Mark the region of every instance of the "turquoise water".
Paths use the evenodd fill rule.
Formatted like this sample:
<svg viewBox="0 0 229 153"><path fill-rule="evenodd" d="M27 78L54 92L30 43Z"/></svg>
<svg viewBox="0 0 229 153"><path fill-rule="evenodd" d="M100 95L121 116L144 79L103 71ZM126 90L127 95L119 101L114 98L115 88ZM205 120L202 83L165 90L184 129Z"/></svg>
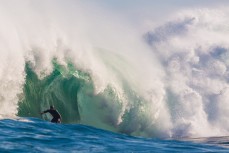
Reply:
<svg viewBox="0 0 229 153"><path fill-rule="evenodd" d="M0 120L0 131L1 129L0 138L1 141L0 146L0 152L137 152L205 152L229 152L229 150L226 145L228 144L229 140L228 138L226 142L224 137L224 145L222 148L221 138L216 139L214 145L209 141L198 142L198 143L185 140L172 140L145 138L139 138L130 136L123 134L119 134L99 129L89 126L78 124L55 124L48 122L35 118L19 118L14 120L10 119Z"/></svg>
<svg viewBox="0 0 229 153"><path fill-rule="evenodd" d="M23 90L23 94L18 103L18 111L17 115L21 117L35 117L47 120L51 120L51 116L48 114L41 116L39 112L46 110L50 105L54 105L55 107L60 113L62 117L62 122L66 124L73 124L78 123L115 132L124 133L130 135L149 137L153 137L162 135L157 127L150 129L152 119L149 117L150 113L146 111L142 111L142 109L147 109L147 101L130 88L126 82L123 83L124 93L124 98L119 96L117 91L112 85L108 85L102 92L96 93L93 81L90 74L77 69L69 62L67 66L59 65L54 58L53 63L53 73L40 80L32 69L30 63L27 63L25 67L26 75L26 81ZM124 100L132 103L130 108L124 111L123 111L125 104ZM119 124L120 116L122 121Z"/></svg>

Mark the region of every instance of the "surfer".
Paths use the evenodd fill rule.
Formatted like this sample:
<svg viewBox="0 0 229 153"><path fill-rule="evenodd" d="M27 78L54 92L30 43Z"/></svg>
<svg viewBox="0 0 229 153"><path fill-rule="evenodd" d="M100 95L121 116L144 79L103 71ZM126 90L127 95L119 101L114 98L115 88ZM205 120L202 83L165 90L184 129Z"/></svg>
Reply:
<svg viewBox="0 0 229 153"><path fill-rule="evenodd" d="M56 123L61 123L61 116L59 112L54 108L55 107L51 105L50 107L51 108L45 111L41 112L41 115L48 112L49 113L53 116L53 120L52 118L51 122Z"/></svg>

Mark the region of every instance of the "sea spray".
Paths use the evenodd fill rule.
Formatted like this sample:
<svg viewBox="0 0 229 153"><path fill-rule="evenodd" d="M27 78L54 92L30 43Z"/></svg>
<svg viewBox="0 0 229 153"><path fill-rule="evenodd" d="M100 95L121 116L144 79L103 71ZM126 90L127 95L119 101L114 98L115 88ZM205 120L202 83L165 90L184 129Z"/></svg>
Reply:
<svg viewBox="0 0 229 153"><path fill-rule="evenodd" d="M227 117L227 105L225 100L219 100L219 97L224 97L224 93L228 90L228 61L227 57L228 53L228 40L226 37L228 30L227 23L229 22L227 18L228 11L224 10L210 10L204 9L200 10L184 11L176 16L175 20L168 22L145 35L147 42L151 45L153 50L157 55L164 67L166 73L167 87L168 104L171 117L173 124L174 134L182 136L191 136L200 135L204 136L209 135L227 134L227 122L223 119L226 114Z"/></svg>

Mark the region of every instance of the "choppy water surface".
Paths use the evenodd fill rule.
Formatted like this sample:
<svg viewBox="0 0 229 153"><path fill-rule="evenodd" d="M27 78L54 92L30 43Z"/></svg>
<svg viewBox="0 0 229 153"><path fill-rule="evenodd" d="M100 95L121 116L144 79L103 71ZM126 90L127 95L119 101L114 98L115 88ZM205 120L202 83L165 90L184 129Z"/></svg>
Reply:
<svg viewBox="0 0 229 153"><path fill-rule="evenodd" d="M13 120L9 119L1 120L0 123L0 131L1 129L0 138L1 142L0 147L0 152L191 152L228 152L229 150L228 148L218 145L221 142L219 137L213 144L209 141L197 142L193 142L181 140L172 140L150 139L133 137L121 134L114 133L91 127L78 124L73 125L61 124L55 124L33 118L20 118ZM227 143L229 142L227 138Z"/></svg>

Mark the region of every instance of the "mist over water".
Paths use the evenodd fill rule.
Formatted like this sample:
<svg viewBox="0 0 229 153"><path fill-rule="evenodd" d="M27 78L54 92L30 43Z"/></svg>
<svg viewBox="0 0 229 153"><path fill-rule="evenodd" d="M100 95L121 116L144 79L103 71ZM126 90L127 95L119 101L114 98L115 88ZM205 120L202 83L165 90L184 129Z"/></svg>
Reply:
<svg viewBox="0 0 229 153"><path fill-rule="evenodd" d="M191 135L226 134L228 130L226 117L228 112L227 96L228 88L228 41L226 37L228 33L227 18L228 11L220 10L210 10L205 9L201 10L198 10L182 12L174 21L170 21L146 34L145 37L148 42L152 47L153 50L157 55L163 65L167 75L167 93L168 99L167 101L174 129L176 133Z"/></svg>
<svg viewBox="0 0 229 153"><path fill-rule="evenodd" d="M229 125L227 118L229 114L228 95L228 75L229 57L228 46L229 22L227 17L229 13L226 8L189 10L176 13L165 22L156 23L144 29L134 25L122 16L97 5L78 1L26 1L21 2L11 0L0 2L0 17L1 21L0 28L0 81L0 104L1 118L10 118L15 116L40 117L38 113L53 104L62 114L64 123L80 123L131 135L150 137L194 137L228 135ZM49 119L48 115L43 119Z"/></svg>

